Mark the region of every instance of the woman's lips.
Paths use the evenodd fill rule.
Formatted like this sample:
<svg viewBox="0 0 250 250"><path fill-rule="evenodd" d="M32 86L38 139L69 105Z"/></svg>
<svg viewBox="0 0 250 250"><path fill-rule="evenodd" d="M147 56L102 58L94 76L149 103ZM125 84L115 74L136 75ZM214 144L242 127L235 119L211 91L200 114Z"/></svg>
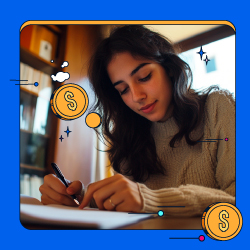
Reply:
<svg viewBox="0 0 250 250"><path fill-rule="evenodd" d="M147 113L151 112L154 108L156 104L157 101L154 102L154 103L147 105L141 108L140 111L144 112L142 113Z"/></svg>

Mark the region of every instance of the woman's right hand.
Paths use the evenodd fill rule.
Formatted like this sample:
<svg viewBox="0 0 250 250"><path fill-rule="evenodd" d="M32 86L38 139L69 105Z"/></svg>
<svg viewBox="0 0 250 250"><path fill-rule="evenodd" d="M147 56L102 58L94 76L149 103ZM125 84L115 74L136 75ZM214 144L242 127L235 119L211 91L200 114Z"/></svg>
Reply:
<svg viewBox="0 0 250 250"><path fill-rule="evenodd" d="M44 177L44 184L40 186L39 190L42 194L41 198L41 202L45 205L52 204L57 204L71 206L77 206L73 199L70 195L71 195L75 194L80 204L84 196L80 196L83 188L83 184L79 181L75 181L71 182L67 180L66 180L69 186L68 188L53 174L49 174Z"/></svg>

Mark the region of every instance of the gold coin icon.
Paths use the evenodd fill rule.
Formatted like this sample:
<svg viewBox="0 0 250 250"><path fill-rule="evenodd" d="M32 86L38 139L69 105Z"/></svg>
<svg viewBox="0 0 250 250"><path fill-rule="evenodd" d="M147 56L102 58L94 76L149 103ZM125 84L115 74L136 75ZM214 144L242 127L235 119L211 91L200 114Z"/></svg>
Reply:
<svg viewBox="0 0 250 250"><path fill-rule="evenodd" d="M85 121L88 127L92 128L96 128L101 124L102 120L101 116L99 114L92 112L94 113L91 113L86 116L86 120Z"/></svg>
<svg viewBox="0 0 250 250"><path fill-rule="evenodd" d="M69 83L70 84L65 84L59 87L55 90L51 96L50 102L51 108L54 113L59 119L68 120L73 120L78 118L82 116L85 112L88 106L88 98L87 94L83 88L77 84Z"/></svg>
<svg viewBox="0 0 250 250"><path fill-rule="evenodd" d="M202 219L202 227L204 231L210 238L223 241L232 239L233 238L237 236L237 235L240 231L242 227L242 216L239 210L233 205L229 203L215 203L206 208L206 209L203 214Z"/></svg>

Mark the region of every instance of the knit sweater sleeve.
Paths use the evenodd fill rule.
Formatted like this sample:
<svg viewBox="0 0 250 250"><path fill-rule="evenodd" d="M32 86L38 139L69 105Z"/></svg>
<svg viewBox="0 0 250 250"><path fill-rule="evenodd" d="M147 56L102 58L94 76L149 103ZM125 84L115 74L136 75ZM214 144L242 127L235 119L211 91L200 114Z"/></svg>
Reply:
<svg viewBox="0 0 250 250"><path fill-rule="evenodd" d="M216 150L216 159L215 178L219 188L211 188L203 186L193 185L192 183L171 188L164 188L156 190L149 189L145 184L138 183L139 190L143 201L143 205L142 212L156 212L160 210L164 211L166 215L177 216L194 216L202 214L206 207L215 202L227 202L235 205L235 101L230 95L221 93L217 94L213 93L208 98L208 109L209 111L206 117L208 130L207 138L223 138L217 144L213 144L209 150ZM224 140L228 137L228 141ZM160 208L159 206L165 206Z"/></svg>

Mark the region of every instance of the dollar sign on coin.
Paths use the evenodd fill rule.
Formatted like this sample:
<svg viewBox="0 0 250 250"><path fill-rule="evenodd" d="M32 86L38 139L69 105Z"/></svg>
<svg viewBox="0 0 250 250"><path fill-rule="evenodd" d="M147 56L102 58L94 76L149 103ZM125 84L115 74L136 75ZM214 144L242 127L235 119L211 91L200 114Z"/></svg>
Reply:
<svg viewBox="0 0 250 250"><path fill-rule="evenodd" d="M75 100L70 98L74 97L73 93L68 91L67 91L64 96L64 97L66 101L70 102L71 103L67 105L68 108L73 111L76 110L77 106L77 104Z"/></svg>
<svg viewBox="0 0 250 250"><path fill-rule="evenodd" d="M230 218L229 217L229 213L225 210L222 210L219 214L219 219L224 223L219 223L219 229L223 232L227 231L229 227L229 223L228 222L225 218ZM223 214L225 217L224 219ZM225 223L225 227L224 225Z"/></svg>
<svg viewBox="0 0 250 250"><path fill-rule="evenodd" d="M87 109L88 105L88 97L84 89L80 86L76 84L71 83L69 84L65 84L61 86L54 90L53 94L51 95L50 102L51 108L54 114L59 118L65 120L73 120L78 118L84 114Z"/></svg>
<svg viewBox="0 0 250 250"><path fill-rule="evenodd" d="M213 239L225 241L225 240L229 240L237 236L237 235L240 231L242 227L242 216L239 210L233 205L229 203L223 203L217 202L219 203L212 204L208 207L205 210L202 217L202 227L204 231L209 237Z"/></svg>

